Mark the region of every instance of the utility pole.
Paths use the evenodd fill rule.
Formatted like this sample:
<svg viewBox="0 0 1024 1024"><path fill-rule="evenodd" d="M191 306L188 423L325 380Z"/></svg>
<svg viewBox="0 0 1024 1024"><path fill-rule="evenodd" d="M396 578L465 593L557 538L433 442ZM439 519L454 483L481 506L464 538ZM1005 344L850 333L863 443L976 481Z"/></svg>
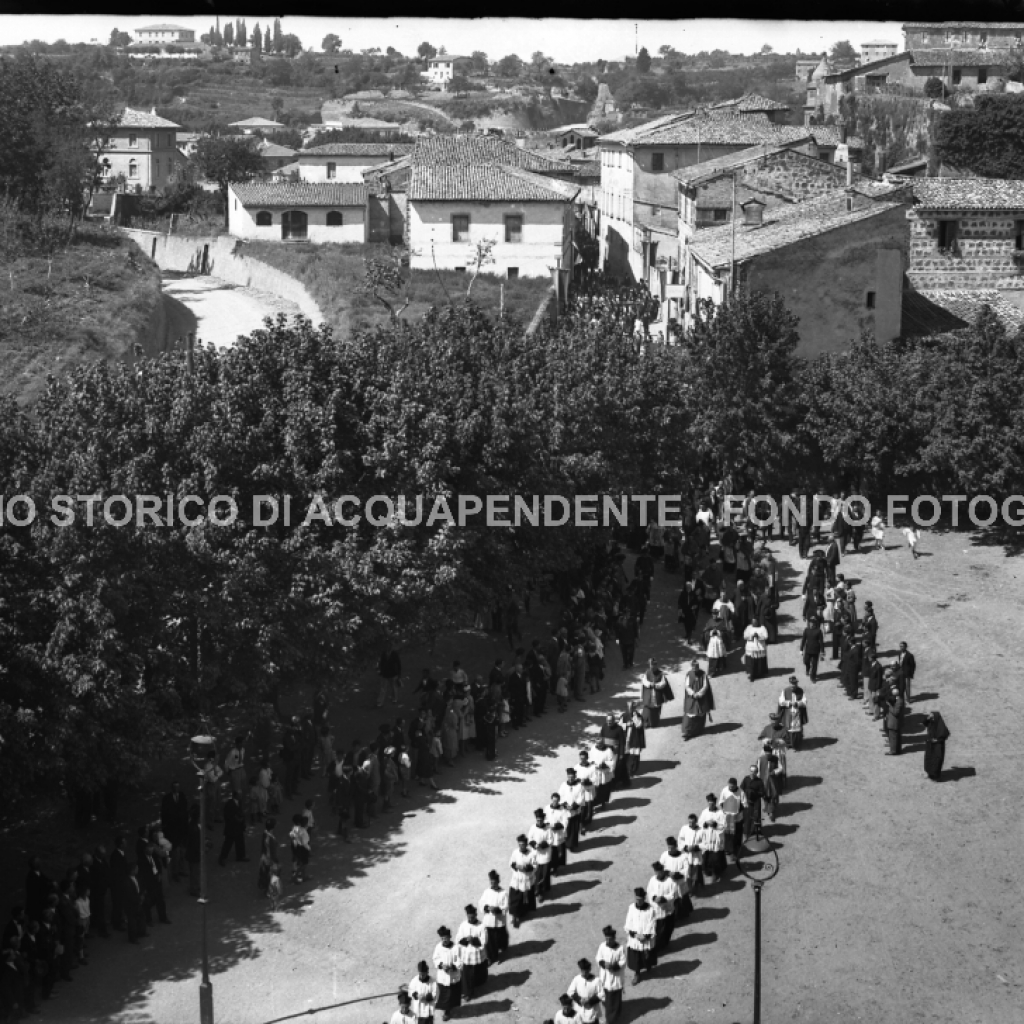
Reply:
<svg viewBox="0 0 1024 1024"><path fill-rule="evenodd" d="M201 907L201 964L200 1003L200 1024L214 1024L214 1013L212 984L210 980L207 935L207 860L206 845L208 789L209 784L205 770L205 759L211 757L214 749L214 739L206 735L199 735L191 739L192 761L198 777L200 812L200 896L198 901Z"/></svg>
<svg viewBox="0 0 1024 1024"><path fill-rule="evenodd" d="M193 377L195 368L194 363L194 352L195 332L189 332L186 337L186 363L188 375Z"/></svg>
<svg viewBox="0 0 1024 1024"><path fill-rule="evenodd" d="M732 222L731 243L730 295L730 298L735 298L736 290L735 284L736 266L736 192L737 186L735 169L732 175L732 209L731 218Z"/></svg>

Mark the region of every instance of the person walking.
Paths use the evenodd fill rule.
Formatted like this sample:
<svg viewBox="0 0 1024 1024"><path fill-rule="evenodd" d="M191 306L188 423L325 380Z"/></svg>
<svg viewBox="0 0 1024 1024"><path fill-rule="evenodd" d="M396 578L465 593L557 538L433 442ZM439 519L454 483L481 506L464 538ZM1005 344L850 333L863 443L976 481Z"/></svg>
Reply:
<svg viewBox="0 0 1024 1024"><path fill-rule="evenodd" d="M876 511L872 517L870 523L870 531L875 542L875 550L885 550L885 532L886 526L885 521Z"/></svg>
<svg viewBox="0 0 1024 1024"><path fill-rule="evenodd" d="M530 848L526 834L521 834L517 838L518 848L512 852L509 863L512 872L509 891L509 906L513 928L519 928L522 921L537 906L534 890L534 882L536 874L536 854Z"/></svg>
<svg viewBox="0 0 1024 1024"><path fill-rule="evenodd" d="M681 729L684 742L703 734L709 714L716 708L709 674L701 670L698 661L694 659L685 678L684 689L684 702Z"/></svg>
<svg viewBox="0 0 1024 1024"><path fill-rule="evenodd" d="M583 802L583 785L577 780L575 767L566 768L566 782L561 785L557 794L562 805L568 811L569 817L565 838L566 852L575 851L579 840Z"/></svg>
<svg viewBox="0 0 1024 1024"><path fill-rule="evenodd" d="M592 965L588 959L582 957L577 964L579 971L570 984L566 993L577 1007L580 1024L596 1024L600 1019L600 1011L604 994L600 979L592 973Z"/></svg>
<svg viewBox="0 0 1024 1024"><path fill-rule="evenodd" d="M615 1024L621 1012L626 962L626 952L616 938L615 929L609 925L602 929L604 938L597 951L595 959L598 965L598 978L604 993L604 1007L606 1024Z"/></svg>
<svg viewBox="0 0 1024 1024"><path fill-rule="evenodd" d="M257 882L258 888L262 896L267 897L269 889L273 867L280 869L279 858L279 845L275 835L276 821L272 817L265 821L264 831L261 841L261 849Z"/></svg>
<svg viewBox="0 0 1024 1024"><path fill-rule="evenodd" d="M950 732L939 712L933 711L928 714L925 719L926 731L924 759L924 770L929 779L939 782L943 765L945 753L945 745L950 736Z"/></svg>
<svg viewBox="0 0 1024 1024"><path fill-rule="evenodd" d="M779 696L779 706L782 710L782 723L786 731L786 744L790 749L800 750L803 739L803 728L807 721L806 695L804 689L800 687L796 676L790 676L788 685Z"/></svg>
<svg viewBox="0 0 1024 1024"><path fill-rule="evenodd" d="M805 671L812 682L816 684L817 678L818 664L824 644L822 632L816 618L812 618L805 629L801 641L800 649L803 655Z"/></svg>
<svg viewBox="0 0 1024 1024"><path fill-rule="evenodd" d="M654 948L658 953L666 948L670 940L674 922L675 901L677 892L676 884L670 877L664 864L660 860L652 863L653 875L649 881L646 890L647 898L655 911L655 937Z"/></svg>
<svg viewBox="0 0 1024 1024"><path fill-rule="evenodd" d="M647 900L646 890L640 886L634 890L635 900L628 909L625 924L625 930L628 937L627 948L627 965L633 973L632 985L639 984L641 972L648 971L657 965L657 954L654 948L656 929L656 915L654 909Z"/></svg>
<svg viewBox="0 0 1024 1024"><path fill-rule="evenodd" d="M718 807L716 794L708 793L706 797L709 806L701 813L697 823L701 831L701 845L705 882L712 885L717 884L726 869L725 848L726 816Z"/></svg>
<svg viewBox="0 0 1024 1024"><path fill-rule="evenodd" d="M434 1013L438 998L438 984L430 978L428 962L421 960L417 966L418 974L408 983L407 988L410 997L413 1014L417 1021L434 1021Z"/></svg>
<svg viewBox="0 0 1024 1024"><path fill-rule="evenodd" d="M486 939L485 944L486 958L492 966L502 961L508 949L509 939L507 920L509 905L508 892L501 886L498 872L492 869L488 874L490 884L479 900L483 915L483 925L486 930Z"/></svg>
<svg viewBox="0 0 1024 1024"><path fill-rule="evenodd" d="M535 821L527 833L529 847L534 851L536 859L536 877L534 883L534 889L537 903L542 902L546 893L550 891L551 884L550 876L554 839L554 835L546 820L545 810L541 808L534 811Z"/></svg>
<svg viewBox="0 0 1024 1024"><path fill-rule="evenodd" d="M161 802L161 825L165 837L172 845L171 865L172 869L172 878L176 880L185 875L185 852L188 824L188 802L181 790L180 782L173 781L169 792L165 794Z"/></svg>
<svg viewBox="0 0 1024 1024"><path fill-rule="evenodd" d="M236 862L241 863L249 862L245 849L245 817L234 790L230 790L226 800L223 805L224 823L224 837L218 861L219 866L224 867L229 852L234 848Z"/></svg>
<svg viewBox="0 0 1024 1024"><path fill-rule="evenodd" d="M437 929L439 940L433 951L432 958L436 973L437 995L436 1007L443 1012L442 1021L451 1020L451 1012L461 1006L461 970L462 964L459 947L453 942L450 929L443 925Z"/></svg>
<svg viewBox="0 0 1024 1024"><path fill-rule="evenodd" d="M639 772L642 752L646 747L644 722L642 713L637 702L632 702L629 706L629 710L624 718L626 729L626 785L630 785L632 780Z"/></svg>
<svg viewBox="0 0 1024 1024"><path fill-rule="evenodd" d="M477 917L477 908L470 903L464 909L466 919L460 924L455 940L460 949L462 988L462 1002L469 1002L475 997L477 990L487 982L487 961L486 956L487 930Z"/></svg>

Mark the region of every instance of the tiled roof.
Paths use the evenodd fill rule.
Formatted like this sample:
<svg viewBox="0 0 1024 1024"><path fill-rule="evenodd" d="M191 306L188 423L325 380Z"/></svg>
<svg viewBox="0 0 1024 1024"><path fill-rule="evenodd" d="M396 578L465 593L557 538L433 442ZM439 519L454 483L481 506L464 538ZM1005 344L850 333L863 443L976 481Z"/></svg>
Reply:
<svg viewBox="0 0 1024 1024"><path fill-rule="evenodd" d="M411 176L411 158L407 155L396 160L367 169L363 173L363 177L369 187L377 194L384 191L383 185L386 180L392 192L407 192Z"/></svg>
<svg viewBox="0 0 1024 1024"><path fill-rule="evenodd" d="M720 102L713 105L713 109L733 107L742 112L753 111L780 111L789 109L788 105L756 94L748 94L737 98Z"/></svg>
<svg viewBox="0 0 1024 1024"><path fill-rule="evenodd" d="M866 73L895 65L907 61L912 61L912 55L907 52L900 52L893 55L858 64L851 67L831 72L825 76L826 82L847 81L851 79L864 76Z"/></svg>
<svg viewBox="0 0 1024 1024"><path fill-rule="evenodd" d="M935 48L916 48L911 51L916 66L946 66L951 65L988 67L999 66L1010 59L1010 48L953 48L937 47Z"/></svg>
<svg viewBox="0 0 1024 1024"><path fill-rule="evenodd" d="M976 178L922 178L913 180L912 184L914 197L922 210L1024 210L1024 180Z"/></svg>
<svg viewBox="0 0 1024 1024"><path fill-rule="evenodd" d="M181 128L182 126L161 117L152 112L138 110L126 107L123 112L119 127L126 128Z"/></svg>
<svg viewBox="0 0 1024 1024"><path fill-rule="evenodd" d="M259 152L261 157L274 158L279 157L296 156L296 151L292 149L272 143L268 143L261 148Z"/></svg>
<svg viewBox="0 0 1024 1024"><path fill-rule="evenodd" d="M450 164L455 166L478 165L497 165L518 167L534 171L558 171L571 172L571 167L567 161L559 161L541 156L496 137L444 134L419 139L411 153L414 166L425 165Z"/></svg>
<svg viewBox="0 0 1024 1024"><path fill-rule="evenodd" d="M925 155L888 168L884 171L886 175L913 175L914 172L923 168L927 167L928 159Z"/></svg>
<svg viewBox="0 0 1024 1024"><path fill-rule="evenodd" d="M919 292L907 292L903 304L904 333L910 335L923 335L967 328L973 325L983 306L988 305L1010 331L1014 332L1024 324L1024 311L1005 299L1000 292L993 290L924 290Z"/></svg>
<svg viewBox="0 0 1024 1024"><path fill-rule="evenodd" d="M570 125L555 129L550 133L557 136L567 134L573 132L583 137L597 138L600 134L597 131L585 124Z"/></svg>
<svg viewBox="0 0 1024 1024"><path fill-rule="evenodd" d="M229 127L272 127L281 128L286 127L281 123L259 117L253 117L246 119L231 123Z"/></svg>
<svg viewBox="0 0 1024 1024"><path fill-rule="evenodd" d="M231 188L245 207L270 207L303 206L332 207L365 206L368 192L366 185L350 183L325 183L253 182L232 184Z"/></svg>
<svg viewBox="0 0 1024 1024"><path fill-rule="evenodd" d="M857 222L900 207L902 203L895 201L873 202L858 210L847 211L844 194L835 192L802 203L766 209L763 225L753 229L739 227L735 235L735 259L742 261ZM714 269L728 265L733 253L733 227L729 224L722 227L702 229L690 244L690 250L703 262Z"/></svg>
<svg viewBox="0 0 1024 1024"><path fill-rule="evenodd" d="M300 161L303 156L378 156L405 155L412 152L413 145L409 143L367 142L355 143L329 143L304 149L299 152Z"/></svg>
<svg viewBox="0 0 1024 1024"><path fill-rule="evenodd" d="M471 58L460 55L450 54L439 54L434 57L428 59L428 63L432 63L461 60L469 60Z"/></svg>
<svg viewBox="0 0 1024 1024"><path fill-rule="evenodd" d="M557 179L547 178L519 168L494 165L461 165L435 164L417 165L414 161L408 195L411 201L565 202L575 197L579 187Z"/></svg>
<svg viewBox="0 0 1024 1024"><path fill-rule="evenodd" d="M682 112L675 112L634 127L613 132L601 137L601 142L609 142L620 143L628 145L645 135L667 125L680 121L688 120L694 116L694 110Z"/></svg>
<svg viewBox="0 0 1024 1024"><path fill-rule="evenodd" d="M685 185L696 185L702 181L714 178L723 173L788 149L788 146L770 146L758 145L670 172L671 176Z"/></svg>
<svg viewBox="0 0 1024 1024"><path fill-rule="evenodd" d="M300 172L301 166L298 161L294 161L294 162L284 165L271 172L275 176L285 177Z"/></svg>
<svg viewBox="0 0 1024 1024"><path fill-rule="evenodd" d="M635 144L644 146L665 145L734 145L751 146L761 143L778 144L799 142L811 138L811 130L802 126L786 126L774 125L766 119L758 117L715 118L697 118L675 125L670 125L651 133Z"/></svg>
<svg viewBox="0 0 1024 1024"><path fill-rule="evenodd" d="M913 22L903 24L902 28L903 32L909 29L937 31L948 30L976 30L980 31L1021 29L1021 22L988 22L966 21L952 21L948 22L933 22L923 23Z"/></svg>
<svg viewBox="0 0 1024 1024"><path fill-rule="evenodd" d="M139 32L166 31L192 31L182 26L162 23L147 26L135 29L134 31Z"/></svg>
<svg viewBox="0 0 1024 1024"><path fill-rule="evenodd" d="M807 127L808 133L812 135L817 145L828 147L834 147L841 144L841 138L839 128L833 125L812 125ZM846 146L855 149L864 149L863 138L848 134Z"/></svg>
<svg viewBox="0 0 1024 1024"><path fill-rule="evenodd" d="M403 125L370 117L341 117L332 119L323 122L323 130L328 130L332 128L360 128L369 130L382 129L401 130Z"/></svg>
<svg viewBox="0 0 1024 1024"><path fill-rule="evenodd" d="M899 44L893 42L884 40L871 40L861 44L863 46L895 46Z"/></svg>

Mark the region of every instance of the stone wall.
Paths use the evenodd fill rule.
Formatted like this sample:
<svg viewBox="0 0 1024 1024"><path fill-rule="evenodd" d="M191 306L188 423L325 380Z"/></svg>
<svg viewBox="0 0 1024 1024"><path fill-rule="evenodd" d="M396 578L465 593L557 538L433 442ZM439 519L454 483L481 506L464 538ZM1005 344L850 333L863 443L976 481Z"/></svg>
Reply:
<svg viewBox="0 0 1024 1024"><path fill-rule="evenodd" d="M231 236L195 237L167 234L126 228L126 232L161 269L183 273L199 273L204 271L215 277L240 287L249 287L271 293L298 306L302 313L316 324L323 322L324 316L310 294L300 282L281 271L244 254L244 246Z"/></svg>
<svg viewBox="0 0 1024 1024"><path fill-rule="evenodd" d="M802 201L845 186L846 182L846 166L813 159L794 151L787 150L767 156L763 166L752 164L743 168L742 182L750 187L784 196L797 201Z"/></svg>
<svg viewBox="0 0 1024 1024"><path fill-rule="evenodd" d="M938 226L943 217L913 212L908 217L910 224L910 259L908 276L915 289L961 289L966 290L989 289L1024 289L1024 277L1014 262L1017 217L1012 213L970 213L958 219L956 255L940 254L938 250Z"/></svg>

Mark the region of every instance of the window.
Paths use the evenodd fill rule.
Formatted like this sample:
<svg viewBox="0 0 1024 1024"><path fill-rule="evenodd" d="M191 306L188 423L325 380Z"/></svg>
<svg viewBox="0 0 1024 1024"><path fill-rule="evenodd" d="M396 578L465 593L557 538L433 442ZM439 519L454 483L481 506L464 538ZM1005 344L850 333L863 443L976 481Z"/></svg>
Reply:
<svg viewBox="0 0 1024 1024"><path fill-rule="evenodd" d="M938 249L952 250L956 248L958 222L954 220L938 221Z"/></svg>
<svg viewBox="0 0 1024 1024"><path fill-rule="evenodd" d="M326 222L327 226L338 227L343 226L343 214L339 211L328 211L326 218Z"/></svg>
<svg viewBox="0 0 1024 1024"><path fill-rule="evenodd" d="M1015 222L1015 247L1016 251L1024 251L1024 221L1019 220Z"/></svg>
<svg viewBox="0 0 1024 1024"><path fill-rule="evenodd" d="M452 222L452 242L469 242L469 237L470 217L467 215L453 215L451 220Z"/></svg>
<svg viewBox="0 0 1024 1024"><path fill-rule="evenodd" d="M845 200L847 212L852 212L854 208L854 201L852 196L848 195Z"/></svg>
<svg viewBox="0 0 1024 1024"><path fill-rule="evenodd" d="M326 166L326 176L328 180L335 179L336 177L336 163L332 162L328 162Z"/></svg>
<svg viewBox="0 0 1024 1024"><path fill-rule="evenodd" d="M282 232L282 240L303 240L307 238L307 232L308 218L306 213L302 211L286 211L282 216L281 222Z"/></svg>
<svg viewBox="0 0 1024 1024"><path fill-rule="evenodd" d="M465 273L467 267L463 266L458 266L453 268L453 271L457 273Z"/></svg>
<svg viewBox="0 0 1024 1024"><path fill-rule="evenodd" d="M160 160L156 159L154 162L155 177L160 177Z"/></svg>
<svg viewBox="0 0 1024 1024"><path fill-rule="evenodd" d="M988 70L986 67L981 67L978 72L977 80L978 84L987 84Z"/></svg>
<svg viewBox="0 0 1024 1024"><path fill-rule="evenodd" d="M876 293L873 291L866 292L865 307L870 310L875 309L876 301Z"/></svg>
<svg viewBox="0 0 1024 1024"><path fill-rule="evenodd" d="M519 275L519 267L507 267L507 279L512 280L518 279Z"/></svg>
<svg viewBox="0 0 1024 1024"><path fill-rule="evenodd" d="M267 211L259 211L256 216L256 225L261 227L266 226L271 226L273 222L271 213Z"/></svg>
<svg viewBox="0 0 1024 1024"><path fill-rule="evenodd" d="M129 178L138 178L138 163L134 160L130 160L128 168L128 174Z"/></svg>
<svg viewBox="0 0 1024 1024"><path fill-rule="evenodd" d="M987 46L988 39L987 32L982 31L979 35L979 45L983 47Z"/></svg>
<svg viewBox="0 0 1024 1024"><path fill-rule="evenodd" d="M652 171L659 172L665 170L665 157L664 153L658 152L652 153Z"/></svg>
<svg viewBox="0 0 1024 1024"><path fill-rule="evenodd" d="M519 215L510 215L504 217L505 231L505 243L522 243L523 216Z"/></svg>
<svg viewBox="0 0 1024 1024"><path fill-rule="evenodd" d="M719 222L724 222L728 220L729 214L729 209L714 209L712 212L714 221Z"/></svg>
<svg viewBox="0 0 1024 1024"><path fill-rule="evenodd" d="M138 139L136 135L130 134L128 138L128 146L131 148L138 148Z"/></svg>
<svg viewBox="0 0 1024 1024"><path fill-rule="evenodd" d="M954 68L952 74L952 84L957 85L961 84L962 69L958 68Z"/></svg>

